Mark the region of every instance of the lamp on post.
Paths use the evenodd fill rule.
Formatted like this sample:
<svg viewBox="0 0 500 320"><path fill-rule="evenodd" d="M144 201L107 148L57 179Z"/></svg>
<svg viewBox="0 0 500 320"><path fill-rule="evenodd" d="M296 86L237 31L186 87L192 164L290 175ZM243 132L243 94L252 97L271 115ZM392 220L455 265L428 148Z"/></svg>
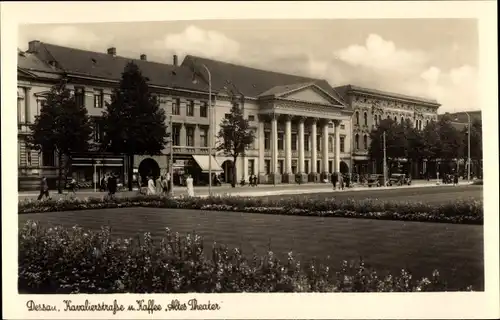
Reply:
<svg viewBox="0 0 500 320"><path fill-rule="evenodd" d="M212 164L213 142L213 138L215 135L213 132L213 122L212 117L213 119L212 110L212 84L211 73L209 69L205 64L200 64L206 71L208 75L208 81L209 89L208 96L209 94L208 101L208 108L207 113L209 124L208 144L209 154L209 174L208 172L209 191L208 189L209 196L212 196ZM196 79L197 78L193 77L193 83L196 83Z"/></svg>
<svg viewBox="0 0 500 320"><path fill-rule="evenodd" d="M463 112L467 115L468 121L467 129L468 141L468 148L467 167L467 180L469 183L470 179L470 174L471 154L471 121L470 114L466 111ZM455 120L458 120L458 118L455 118Z"/></svg>

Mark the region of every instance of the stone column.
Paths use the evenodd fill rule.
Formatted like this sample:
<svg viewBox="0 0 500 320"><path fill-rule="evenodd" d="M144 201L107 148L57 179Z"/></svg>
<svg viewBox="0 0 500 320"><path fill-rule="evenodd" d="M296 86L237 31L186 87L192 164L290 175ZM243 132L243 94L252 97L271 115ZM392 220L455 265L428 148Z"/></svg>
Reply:
<svg viewBox="0 0 500 320"><path fill-rule="evenodd" d="M322 170L325 174L329 172L328 168L329 160L328 156L329 152L328 146L329 132L328 122L325 120L322 125L322 138L323 142L322 147L323 156L322 158L323 170Z"/></svg>
<svg viewBox="0 0 500 320"><path fill-rule="evenodd" d="M264 126L266 118L262 116L259 116L258 131L258 140L259 148L258 146L259 154L258 169L259 183L263 183L267 182L267 176L265 170L265 162L264 164L265 158L264 159L265 149L265 135Z"/></svg>
<svg viewBox="0 0 500 320"><path fill-rule="evenodd" d="M286 116L285 129L285 175L283 178L283 182L292 183L294 182L294 176L292 172L292 136L292 124L291 122L292 118L291 114Z"/></svg>
<svg viewBox="0 0 500 320"><path fill-rule="evenodd" d="M304 145L305 145L304 141L305 137L304 131L304 125L305 119L306 118L303 117L299 118L298 129L298 157L299 155L298 164L298 172L300 173L300 177L301 183L307 181L307 176L304 171L305 151Z"/></svg>
<svg viewBox="0 0 500 320"><path fill-rule="evenodd" d="M313 182L317 182L319 181L319 177L317 165L317 120L319 120L315 118L311 121L313 121L311 125L311 135L310 133L311 139L311 172L309 175L309 181Z"/></svg>
<svg viewBox="0 0 500 320"><path fill-rule="evenodd" d="M281 176L279 172L278 171L278 130L277 125L278 115L276 114L272 114L271 123L271 151L272 155L271 166L271 182L276 184L281 182Z"/></svg>
<svg viewBox="0 0 500 320"><path fill-rule="evenodd" d="M334 131L335 137L335 144L334 142L335 150L335 158L334 171L339 172L340 172L340 125L341 121L339 120L334 120L334 124L335 132Z"/></svg>

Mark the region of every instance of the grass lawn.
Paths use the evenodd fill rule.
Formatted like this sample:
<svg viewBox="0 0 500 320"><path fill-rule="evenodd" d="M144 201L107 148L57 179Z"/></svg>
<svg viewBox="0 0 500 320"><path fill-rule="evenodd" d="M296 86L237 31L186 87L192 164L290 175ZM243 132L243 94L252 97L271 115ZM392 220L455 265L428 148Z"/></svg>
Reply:
<svg viewBox="0 0 500 320"><path fill-rule="evenodd" d="M302 197L310 199L318 199L333 198L341 200L344 199L351 199L360 200L369 198L387 201L399 201L422 202L434 204L440 204L470 199L483 200L483 186L473 185L464 185L462 186L448 186L417 188L405 188L388 190L384 190L380 188L372 188L361 191L351 191L309 194L293 195L267 196L271 199L278 199L294 197Z"/></svg>
<svg viewBox="0 0 500 320"><path fill-rule="evenodd" d="M150 232L155 240L161 237L165 227L183 234L194 231L205 238L207 246L214 241L233 247L238 246L242 248L244 253L251 255L254 250L261 254L265 252L269 246L281 258L285 258L286 253L292 250L303 263L316 256L320 261L330 256L329 264L336 270L342 260L349 260L361 257L371 266L382 272L398 272L402 268L408 268L416 277L431 276L433 269L438 269L444 279L448 281L450 289L457 289L470 284L477 290L484 290L483 257L483 226L393 221L386 221L340 218L305 217L191 210L144 208L127 208L19 215L19 224L23 223L27 220L37 220L46 225L61 225L70 227L76 224L88 229L98 229L103 225L111 225L113 235L120 237L134 237L145 232ZM446 197L441 193L440 199Z"/></svg>

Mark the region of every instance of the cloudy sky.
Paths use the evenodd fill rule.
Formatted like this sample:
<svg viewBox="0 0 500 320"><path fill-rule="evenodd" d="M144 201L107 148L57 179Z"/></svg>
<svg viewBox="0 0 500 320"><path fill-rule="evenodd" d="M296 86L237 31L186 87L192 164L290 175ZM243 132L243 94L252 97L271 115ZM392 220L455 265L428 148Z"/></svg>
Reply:
<svg viewBox="0 0 500 320"><path fill-rule="evenodd" d="M388 91L437 99L442 105L439 113L478 109L478 29L475 19L393 19L361 20L348 19L344 20L225 20L116 23L59 25L24 25L19 28L18 45L20 49L27 49L28 41L36 40L88 50L106 52L107 47L115 46L119 56L138 57L142 53L148 54L148 60L171 63L173 54L179 54L181 61L185 54L192 54L259 68L326 79L332 86L352 84Z"/></svg>

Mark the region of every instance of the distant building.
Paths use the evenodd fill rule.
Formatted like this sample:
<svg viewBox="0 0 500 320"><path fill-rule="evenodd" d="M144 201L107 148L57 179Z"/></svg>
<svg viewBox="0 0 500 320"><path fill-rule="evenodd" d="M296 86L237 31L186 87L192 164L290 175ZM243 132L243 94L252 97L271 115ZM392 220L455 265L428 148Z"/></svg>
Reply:
<svg viewBox="0 0 500 320"><path fill-rule="evenodd" d="M370 133L378 124L382 120L390 118L396 122L400 123L404 120L409 120L414 124L415 128L422 129L431 121L437 121L438 118L437 111L440 105L436 100L432 100L411 96L365 88L353 85L344 85L334 89L340 93L353 113L352 124L352 158L354 171L361 174L372 173L383 173L382 159L371 160L368 152L370 145ZM417 178L421 173L428 171L428 165L433 166L425 161L421 163L414 163L412 171L408 168L403 169ZM407 163L407 159L398 159L402 166Z"/></svg>
<svg viewBox="0 0 500 320"><path fill-rule="evenodd" d="M444 117L448 117L455 128L460 131L467 127L469 119L467 115L467 113L469 114L471 123L478 121L482 123L482 115L481 110L476 110L474 111L470 111L450 113L447 112L438 116L439 118L440 119Z"/></svg>

